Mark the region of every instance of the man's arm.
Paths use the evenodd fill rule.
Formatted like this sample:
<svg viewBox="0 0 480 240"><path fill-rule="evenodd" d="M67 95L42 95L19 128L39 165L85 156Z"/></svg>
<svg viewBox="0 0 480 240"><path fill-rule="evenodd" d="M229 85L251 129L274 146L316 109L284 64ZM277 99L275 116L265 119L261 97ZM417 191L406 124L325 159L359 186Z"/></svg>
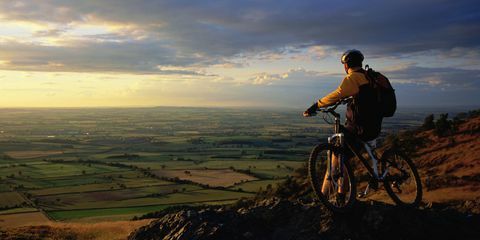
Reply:
<svg viewBox="0 0 480 240"><path fill-rule="evenodd" d="M352 79L350 75L344 78L342 82L338 88L319 100L318 99L317 106L318 108L325 107L329 106L334 104L340 100L347 97L352 96L358 93L359 89L359 85L355 79Z"/></svg>

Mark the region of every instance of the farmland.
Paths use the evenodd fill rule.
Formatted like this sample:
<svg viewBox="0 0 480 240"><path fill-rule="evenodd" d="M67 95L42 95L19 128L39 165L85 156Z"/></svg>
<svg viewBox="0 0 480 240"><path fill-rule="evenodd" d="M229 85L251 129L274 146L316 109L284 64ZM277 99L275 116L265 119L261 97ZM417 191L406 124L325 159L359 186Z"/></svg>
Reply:
<svg viewBox="0 0 480 240"><path fill-rule="evenodd" d="M307 119L300 117L299 111L275 110L187 108L158 107L152 108L30 109L0 109L0 226L18 226L19 221L27 225L50 220L76 222L111 220L127 220L139 215L177 205L220 204L229 203L239 198L252 197L258 189L276 185L304 163L313 145L325 139L331 130L320 118ZM423 111L406 110L384 124L387 132L419 124L425 115Z"/></svg>

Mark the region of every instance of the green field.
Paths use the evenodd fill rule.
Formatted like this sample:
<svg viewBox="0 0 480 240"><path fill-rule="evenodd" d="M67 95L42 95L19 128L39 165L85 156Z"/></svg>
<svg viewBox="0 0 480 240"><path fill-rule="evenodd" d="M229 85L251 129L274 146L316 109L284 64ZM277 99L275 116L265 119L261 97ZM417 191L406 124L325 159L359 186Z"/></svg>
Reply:
<svg viewBox="0 0 480 240"><path fill-rule="evenodd" d="M304 164L312 147L331 133L331 129L318 118L303 119L297 111L270 111L243 109L174 108L163 107L155 108L43 109L0 109L0 215L37 211L44 213L51 219L65 221L96 221L100 219L126 219L175 205L221 204L230 203L240 198L253 196L260 188L273 187ZM388 131L419 124L424 115L422 111L400 112L397 118L387 120L384 128ZM222 177L232 178L227 182L222 182Z"/></svg>

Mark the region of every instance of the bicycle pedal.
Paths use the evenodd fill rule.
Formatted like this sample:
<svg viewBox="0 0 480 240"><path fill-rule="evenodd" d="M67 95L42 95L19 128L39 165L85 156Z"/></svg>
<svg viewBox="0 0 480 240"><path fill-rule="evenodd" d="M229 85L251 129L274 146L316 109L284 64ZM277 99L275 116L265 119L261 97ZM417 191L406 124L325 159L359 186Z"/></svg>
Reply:
<svg viewBox="0 0 480 240"><path fill-rule="evenodd" d="M357 198L362 199L366 197L366 194L362 193L358 193L357 196Z"/></svg>

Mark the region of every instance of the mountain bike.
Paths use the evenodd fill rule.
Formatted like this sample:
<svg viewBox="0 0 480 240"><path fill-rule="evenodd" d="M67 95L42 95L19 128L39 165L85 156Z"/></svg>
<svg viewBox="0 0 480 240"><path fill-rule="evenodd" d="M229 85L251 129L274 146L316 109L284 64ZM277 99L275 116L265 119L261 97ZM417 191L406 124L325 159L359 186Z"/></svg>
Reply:
<svg viewBox="0 0 480 240"><path fill-rule="evenodd" d="M362 176L368 183L363 191L359 191L358 198L365 198L371 189L377 190L381 182L383 186L390 197L397 205L409 207L417 207L422 198L422 187L420 178L417 170L411 159L401 152L392 148L385 150L379 159L375 150L375 145L373 141L367 142L363 141L355 136L348 135L349 139L353 137L357 147L354 147L351 140L346 139L345 134L348 134L340 124L340 115L335 111L338 106L349 103L353 98L348 98L340 101L330 107L326 108L318 109L318 111L324 113L324 120L328 123L333 123L327 120L326 116L333 116L334 120L334 134L329 137L327 143L318 145L313 148L308 163L309 180L318 199L327 207L336 212L343 212L349 210L353 205L357 199L357 182L352 168L351 159L345 159L346 151L351 151L348 155L357 157L365 168L367 173ZM365 154L371 161L371 165L365 157Z"/></svg>

